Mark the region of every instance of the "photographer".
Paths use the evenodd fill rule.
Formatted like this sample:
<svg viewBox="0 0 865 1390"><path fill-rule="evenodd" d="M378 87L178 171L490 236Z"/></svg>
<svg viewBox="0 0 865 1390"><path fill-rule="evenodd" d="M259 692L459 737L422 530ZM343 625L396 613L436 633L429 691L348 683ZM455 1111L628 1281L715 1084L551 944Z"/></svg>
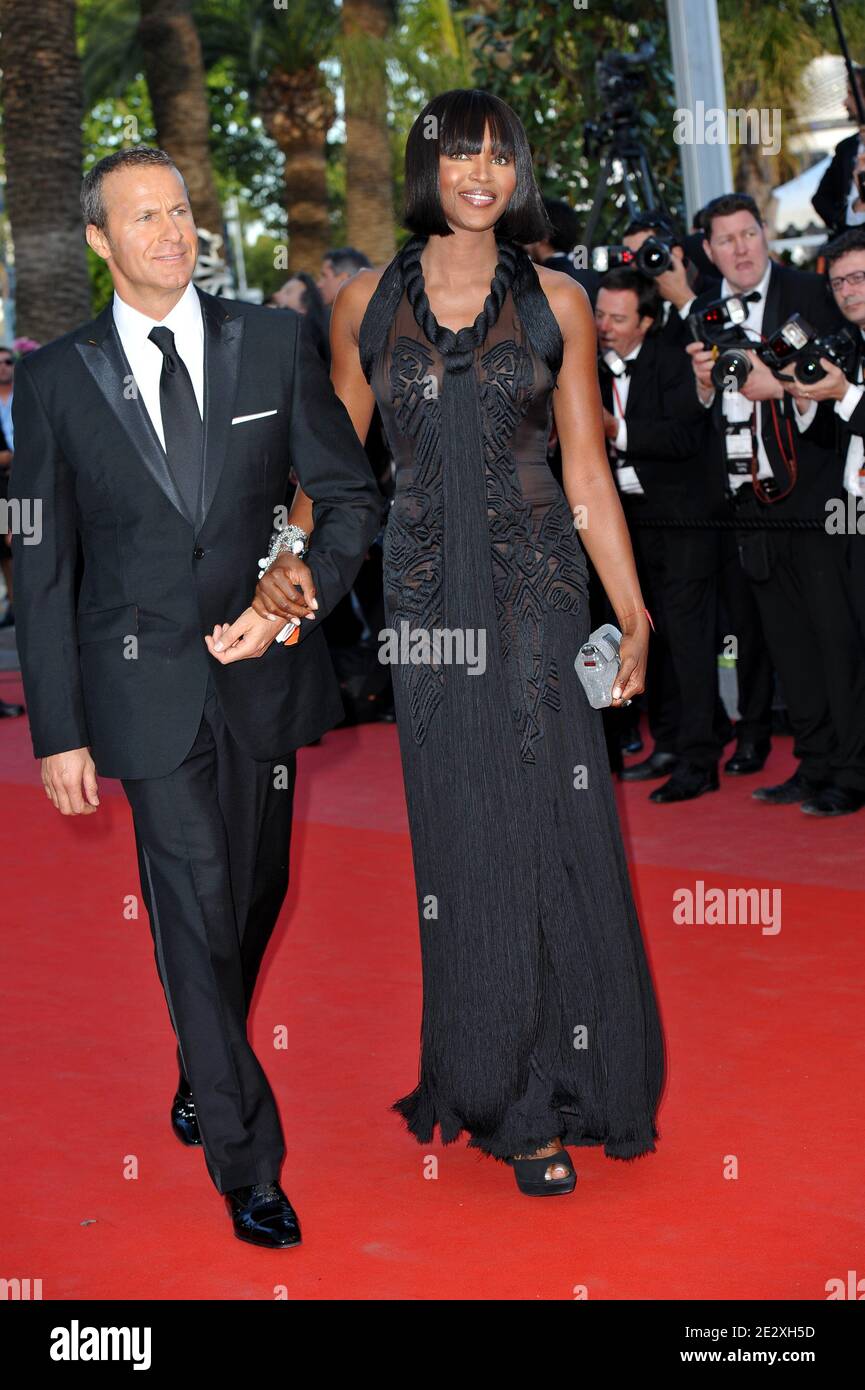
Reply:
<svg viewBox="0 0 865 1390"><path fill-rule="evenodd" d="M802 803L802 809L813 815L841 814L819 797L824 788L838 785L842 774L838 759L844 736L834 720L825 665L819 660L825 620L809 569L810 548L802 542L808 532L794 529L742 529L737 535L739 556L753 603L750 613L744 603L733 616L741 660L753 674L763 641L780 676L794 734L794 751L801 764L794 775L778 786L756 789L754 798L772 804ZM711 437L716 466L726 477L730 514L743 520L804 520L825 518L827 500L837 493L837 455L818 430L808 437L817 412L816 401L804 397L794 402L769 366L750 348L739 353L748 370L744 382L732 375L719 390L711 377L717 351L709 336L688 346L700 400L709 410L714 428ZM755 203L747 194L733 194L714 199L703 212L707 253L723 276L722 296L740 295L748 341L763 341L799 312L819 334L835 331L842 321L820 277L771 263L763 222ZM762 747L768 747L770 725L767 699L760 733ZM694 313L707 309L710 296L701 296L694 305Z"/></svg>
<svg viewBox="0 0 865 1390"><path fill-rule="evenodd" d="M624 781L670 776L648 799L658 803L691 799L718 787L717 763L720 747L713 730L717 701L717 675L714 619L689 599L695 573L701 572L702 560L695 536L668 527L640 525L640 521L704 514L709 504L705 489L705 473L697 461L704 450L708 422L695 399L686 357L657 330L661 301L656 285L633 269L620 267L603 276L595 315L601 353L600 381L609 451L625 514L629 522L642 586L653 613L655 629L650 648L650 677L647 683L649 725L656 745L650 758L622 772Z"/></svg>
<svg viewBox="0 0 865 1390"><path fill-rule="evenodd" d="M838 815L865 805L865 500L865 388L862 371L865 360L865 226L844 232L824 249L830 286L837 305L849 325L850 350L841 364L823 355L818 361L822 375L815 381L786 383L786 390L795 398L819 402L821 414L831 411L829 422L842 466L836 506L831 507L825 531L808 534L809 572L824 621L824 660L829 678L829 693L840 738L836 784L821 794L821 800Z"/></svg>
<svg viewBox="0 0 865 1390"><path fill-rule="evenodd" d="M865 177L865 124L858 131L840 142L812 200L812 205L831 232L839 232L846 227L865 224L865 199L862 195L859 176ZM852 87L848 82L846 106L851 121L858 123L860 119ZM854 73L860 97L865 105L865 68L855 67Z"/></svg>
<svg viewBox="0 0 865 1390"><path fill-rule="evenodd" d="M668 250L670 267L653 277L663 303L661 308L663 332L670 341L679 341L684 345L689 339L686 323L687 316L696 297L710 291L717 297L720 292L720 279L703 275L686 255L682 240L678 238L669 220L657 209L637 214L628 225L622 239L624 246L636 253L652 238Z"/></svg>

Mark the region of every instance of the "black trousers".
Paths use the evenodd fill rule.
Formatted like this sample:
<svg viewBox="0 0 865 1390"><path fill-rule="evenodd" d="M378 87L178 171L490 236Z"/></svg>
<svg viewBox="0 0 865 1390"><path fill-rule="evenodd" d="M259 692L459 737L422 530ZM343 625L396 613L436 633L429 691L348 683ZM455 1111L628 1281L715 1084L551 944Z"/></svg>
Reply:
<svg viewBox="0 0 865 1390"><path fill-rule="evenodd" d="M652 527L639 525L639 510L629 498L627 508L641 584L656 627L651 639L647 687L649 722L657 750L676 753L683 762L705 768L715 767L732 732L719 697L717 654L719 647L719 607L722 596L736 626L740 696L740 720L735 732L739 741L769 741L771 714L771 668L762 638L758 615L728 533L706 529Z"/></svg>
<svg viewBox="0 0 865 1390"><path fill-rule="evenodd" d="M800 761L802 773L812 780L865 791L865 653L856 614L855 583L856 537L829 535L822 529L809 530L743 531L738 534L741 561L760 613L771 657L780 677L794 736L794 753ZM738 505L736 515L766 516L765 506L748 494Z"/></svg>
<svg viewBox="0 0 865 1390"><path fill-rule="evenodd" d="M723 651L728 636L735 636L739 719L736 726L737 744L770 745L772 732L773 664L760 610L751 584L742 566L736 534L728 529L713 533L718 555L719 609L721 616L721 647Z"/></svg>
<svg viewBox="0 0 865 1390"><path fill-rule="evenodd" d="M829 762L829 777L834 785L865 793L865 598L862 587L865 576L865 535L828 534L823 530L806 532L802 538L805 569L811 601L809 613L817 635L818 651L814 656L824 672L828 710L834 734L834 746Z"/></svg>
<svg viewBox="0 0 865 1390"><path fill-rule="evenodd" d="M255 761L239 748L227 727L211 681L198 734L183 763L166 777L122 781L133 815L143 898L148 911L157 965L177 1042L180 1065L192 1089L207 1168L218 1191L278 1178L284 1154L283 1134L274 1095L247 1037L247 1017L261 962L287 890L296 757L293 751L275 763Z"/></svg>

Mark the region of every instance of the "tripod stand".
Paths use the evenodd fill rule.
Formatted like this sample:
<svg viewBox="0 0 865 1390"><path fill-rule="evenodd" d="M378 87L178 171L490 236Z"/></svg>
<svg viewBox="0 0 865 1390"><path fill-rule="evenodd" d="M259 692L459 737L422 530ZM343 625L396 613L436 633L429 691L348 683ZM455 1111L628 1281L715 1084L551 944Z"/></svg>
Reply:
<svg viewBox="0 0 865 1390"><path fill-rule="evenodd" d="M587 126L586 135L587 155L590 138L599 152L605 151L603 162L596 181L592 205L584 232L585 243L588 247L592 246L614 165L620 163L624 175L622 183L629 221L640 211L658 209L670 216L650 166L646 150L630 121L624 121L620 127L616 121L601 131L601 127L593 127L591 137Z"/></svg>

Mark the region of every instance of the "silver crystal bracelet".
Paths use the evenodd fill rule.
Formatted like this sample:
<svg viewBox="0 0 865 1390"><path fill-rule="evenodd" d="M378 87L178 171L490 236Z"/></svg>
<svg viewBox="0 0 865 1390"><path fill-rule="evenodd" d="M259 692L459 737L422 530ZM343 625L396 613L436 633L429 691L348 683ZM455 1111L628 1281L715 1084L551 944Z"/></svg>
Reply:
<svg viewBox="0 0 865 1390"><path fill-rule="evenodd" d="M274 531L269 546L267 556L259 559L259 581L273 564L281 553L289 552L301 558L307 553L309 535L301 528L293 523ZM282 627L274 640L281 644L300 623L299 619L293 618Z"/></svg>

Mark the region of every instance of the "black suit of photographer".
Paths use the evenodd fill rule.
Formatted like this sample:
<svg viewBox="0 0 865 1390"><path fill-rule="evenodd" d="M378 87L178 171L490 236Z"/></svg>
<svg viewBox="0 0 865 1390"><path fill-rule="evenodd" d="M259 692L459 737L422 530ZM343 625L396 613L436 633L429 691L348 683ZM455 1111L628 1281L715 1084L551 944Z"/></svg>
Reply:
<svg viewBox="0 0 865 1390"><path fill-rule="evenodd" d="M790 477L779 450L778 435L795 454L797 474L794 489L774 504L759 501L749 480L729 500L729 515L737 519L793 520L793 529L743 529L735 533L739 557L758 610L769 653L782 683L802 774L813 783L865 789L865 773L837 705L832 673L837 661L837 623L847 624L836 604L828 598L837 580L832 549L826 550L826 503L840 493L842 472L829 405L820 405L811 424L802 432L794 419L794 400L786 394L781 400L761 402L761 434L776 485L782 491L788 487ZM761 332L766 338L797 312L819 333L835 332L844 323L822 278L772 263ZM727 474L721 392L716 392L710 411L713 424L712 449L719 477ZM820 528L795 530L797 520L818 520ZM705 308L710 297L701 295L693 309ZM849 652L849 639L844 635L843 648Z"/></svg>
<svg viewBox="0 0 865 1390"><path fill-rule="evenodd" d="M846 489L844 478L848 450L854 437L865 441L865 394L845 422L830 401L821 404L815 426L827 447L832 449L838 459L837 481L826 529L805 536L810 586L819 612L823 615L824 638L822 659L827 671L828 696L839 743L835 784L865 793L865 498L852 496ZM862 386L865 373L865 338L849 325L851 335L858 339L856 356L844 372L850 382Z"/></svg>
<svg viewBox="0 0 865 1390"><path fill-rule="evenodd" d="M832 159L824 174L812 200L812 205L832 234L842 232L847 225L848 204L860 138L858 131L840 142L836 148Z"/></svg>
<svg viewBox="0 0 865 1390"><path fill-rule="evenodd" d="M704 519L716 514L721 500L715 476L705 459L709 423L695 396L690 363L680 347L678 328L666 326L647 335L636 358L629 363L630 379L624 414L628 443L620 462L634 468L644 494L620 491L623 508L630 527L641 580L656 628L650 644L651 671L647 684L649 722L657 752L674 753L693 766L715 766L722 748L716 731L718 707L716 624L717 583L712 531L643 524L687 518ZM600 370L602 400L607 409L613 412L614 376L604 364Z"/></svg>
<svg viewBox="0 0 865 1390"><path fill-rule="evenodd" d="M32 545L15 535L17 637L36 757L89 747L99 774L121 778L133 812L142 891L182 1069L192 1090L208 1171L219 1192L277 1178L285 1146L274 1096L247 1037L246 1018L259 966L287 888L295 751L340 722L344 711L320 624L350 585L380 522L382 500L354 428L297 316L199 293L203 336L203 430L197 514L191 514L127 362L111 305L95 320L30 355L18 368L13 405L17 442L9 495L42 503L41 538ZM315 525L308 559L320 604L314 620L302 619L298 643L290 648L274 642L261 657L222 666L209 655L202 636L219 623L233 621L249 606L279 508L291 505L290 466L314 503Z"/></svg>

